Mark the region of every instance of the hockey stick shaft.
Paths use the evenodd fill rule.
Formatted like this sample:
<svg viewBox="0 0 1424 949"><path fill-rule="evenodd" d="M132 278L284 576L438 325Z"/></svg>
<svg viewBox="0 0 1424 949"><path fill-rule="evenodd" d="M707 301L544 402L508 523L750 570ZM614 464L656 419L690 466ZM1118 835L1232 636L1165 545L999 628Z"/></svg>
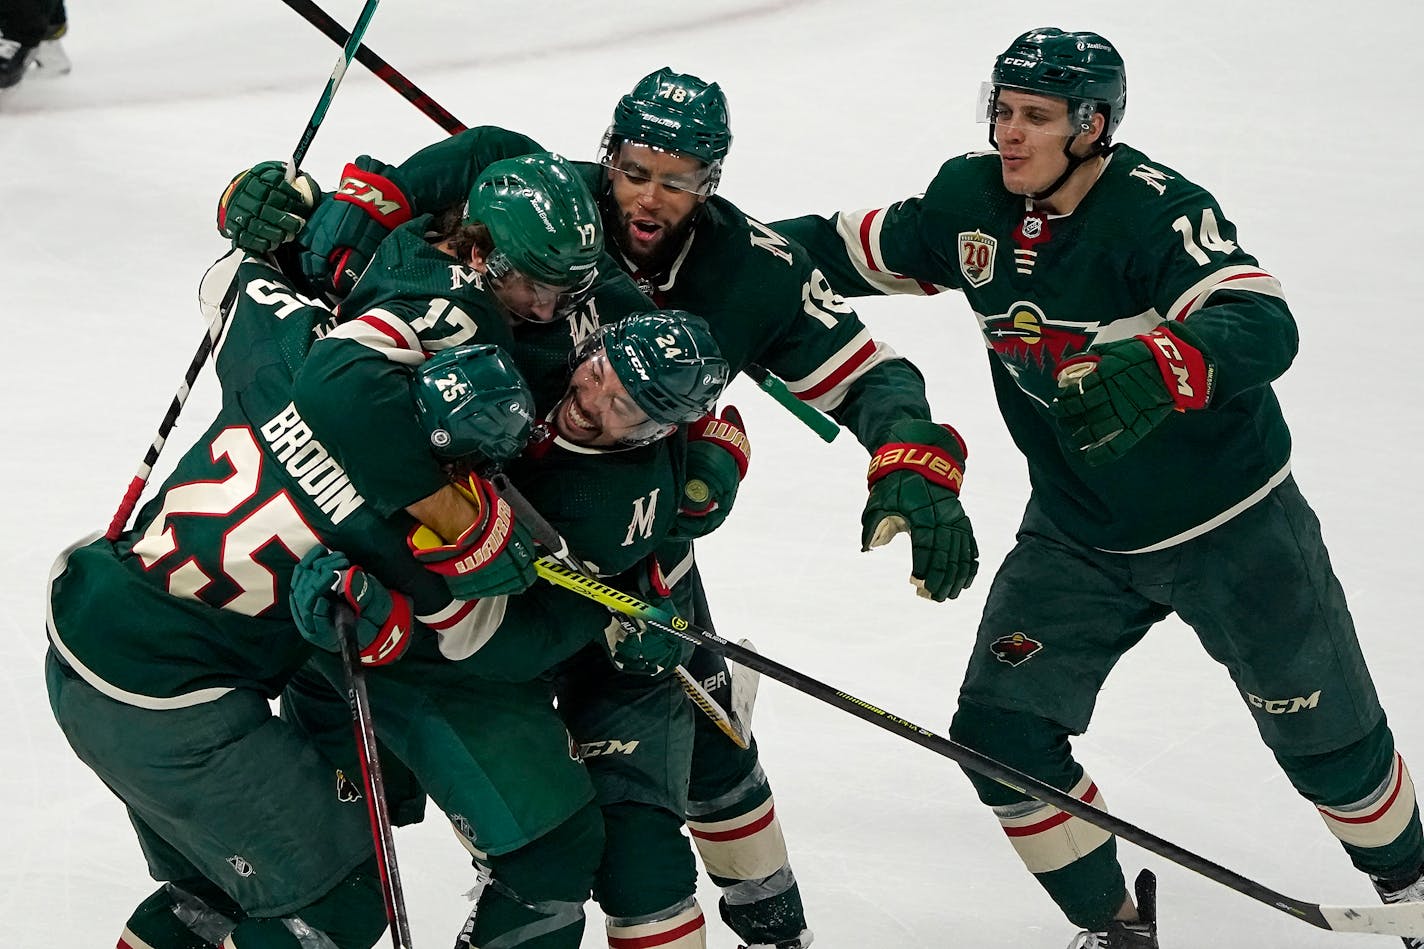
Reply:
<svg viewBox="0 0 1424 949"><path fill-rule="evenodd" d="M324 120L326 114L373 16L380 0L366 0L360 14L343 47L342 54L335 64L309 121L291 155L289 169L292 174L299 169L316 134Z"/></svg>
<svg viewBox="0 0 1424 949"><path fill-rule="evenodd" d="M213 321L193 357L161 423L157 433L129 485L105 533L106 540L114 541L122 534L139 500L167 439L174 427L195 382L220 337L226 321L220 319ZM316 107L288 164L286 176L289 181L293 179L322 122L354 52L364 34L380 0L367 0L359 18L347 40L342 57L333 69Z"/></svg>
<svg viewBox="0 0 1424 949"><path fill-rule="evenodd" d="M356 747L365 790L377 865L394 949L410 949L411 941L409 922L400 879L374 726L364 672L360 667L359 650L355 637L355 613L347 602L339 600L335 603L334 622L341 649L341 658Z"/></svg>
<svg viewBox="0 0 1424 949"><path fill-rule="evenodd" d="M845 692L694 625L671 611L658 608L545 557L536 564L540 577L680 637L718 651L727 658L954 761L964 767L1050 805L1247 896L1322 929L1419 937L1424 934L1424 903L1343 907L1321 906L1284 895L968 747L937 734Z"/></svg>
<svg viewBox="0 0 1424 949"><path fill-rule="evenodd" d="M466 131L467 127L386 61L363 45L358 48L354 58L451 135ZM809 427L825 442L833 441L841 429L835 421L794 395L781 379L759 365L749 364L743 371L758 383L759 387ZM348 42L348 34L313 0L282 0L286 4L334 42L340 44Z"/></svg>
<svg viewBox="0 0 1424 949"><path fill-rule="evenodd" d="M453 136L468 128L390 64L367 47L361 44L356 50L355 59ZM343 45L349 42L350 34L317 4L311 0L283 0L283 2L309 22L336 44Z"/></svg>
<svg viewBox="0 0 1424 949"><path fill-rule="evenodd" d="M173 429L195 381L217 341L224 324L223 320L215 319L210 326L186 371L182 383L175 393L156 434L128 487L105 533L106 540L114 541L122 534L134 510L168 437Z"/></svg>
<svg viewBox="0 0 1424 949"><path fill-rule="evenodd" d="M534 535L556 561L578 573L588 574L587 565L571 549L560 533L541 515L503 473L497 473L490 480L499 493L511 506L519 519ZM739 732L726 711L691 674L684 666L677 665L674 674L691 701L733 742L743 749L750 747L748 737ZM616 617L627 633L636 635L637 629L624 612L610 609L610 613Z"/></svg>

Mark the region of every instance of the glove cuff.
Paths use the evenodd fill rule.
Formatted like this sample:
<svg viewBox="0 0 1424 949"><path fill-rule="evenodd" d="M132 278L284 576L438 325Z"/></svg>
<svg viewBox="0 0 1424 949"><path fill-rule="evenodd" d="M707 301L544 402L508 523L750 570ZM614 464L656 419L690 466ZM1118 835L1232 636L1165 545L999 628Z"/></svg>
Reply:
<svg viewBox="0 0 1424 949"><path fill-rule="evenodd" d="M413 604L409 597L399 592L388 591L391 603L390 610L372 640L359 654L360 661L363 665L380 666L394 662L404 654L411 641L413 629Z"/></svg>
<svg viewBox="0 0 1424 949"><path fill-rule="evenodd" d="M384 174L362 168L356 163L348 163L343 170L342 179L332 199L354 204L389 229L393 228L411 219L413 213L410 203L399 186ZM384 166L382 170L386 172L394 170L393 166Z"/></svg>
<svg viewBox="0 0 1424 949"><path fill-rule="evenodd" d="M688 442L705 441L715 444L727 451L737 466L739 481L745 478L750 462L750 445L742 425L740 416L736 409L729 406L723 413L723 418L718 418L710 412L689 426Z"/></svg>
<svg viewBox="0 0 1424 949"><path fill-rule="evenodd" d="M915 441L890 441L880 447L873 455L867 471L867 486L895 471L912 471L957 495L961 489L967 448L958 433L949 425L939 425L923 420L908 420L892 426L890 434L916 437Z"/></svg>
<svg viewBox="0 0 1424 949"><path fill-rule="evenodd" d="M1215 368L1196 344L1195 334L1179 323L1164 324L1149 334L1141 335L1136 338L1146 344L1156 363L1167 389L1178 411L1203 409L1209 404L1215 383Z"/></svg>
<svg viewBox="0 0 1424 949"><path fill-rule="evenodd" d="M436 533L423 525L417 525L408 536L408 545L413 555L431 571L444 576L461 576L485 567L503 552L513 534L514 514L508 502L485 486L476 476L470 476L468 487L456 485L475 504L478 512L474 522L452 544L443 543Z"/></svg>

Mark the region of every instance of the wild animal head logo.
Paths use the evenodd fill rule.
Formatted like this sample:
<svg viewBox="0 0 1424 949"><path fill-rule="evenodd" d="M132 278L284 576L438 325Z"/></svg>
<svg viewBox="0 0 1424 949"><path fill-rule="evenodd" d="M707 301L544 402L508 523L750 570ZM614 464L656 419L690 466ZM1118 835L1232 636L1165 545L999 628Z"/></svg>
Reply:
<svg viewBox="0 0 1424 949"><path fill-rule="evenodd" d="M991 643L989 648L998 660L1016 668L1043 649L1043 644L1028 637L1020 631L1001 637Z"/></svg>

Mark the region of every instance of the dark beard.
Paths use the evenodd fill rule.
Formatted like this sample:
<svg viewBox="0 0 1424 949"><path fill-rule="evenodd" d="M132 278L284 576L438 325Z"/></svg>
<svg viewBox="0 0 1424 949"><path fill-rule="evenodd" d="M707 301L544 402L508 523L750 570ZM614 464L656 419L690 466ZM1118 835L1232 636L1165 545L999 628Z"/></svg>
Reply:
<svg viewBox="0 0 1424 949"><path fill-rule="evenodd" d="M625 244L632 216L617 212L618 227L609 229L613 234L618 253L634 265L640 276L656 278L665 274L684 245L701 208L692 212L677 228L663 228L660 239L651 254L633 253Z"/></svg>

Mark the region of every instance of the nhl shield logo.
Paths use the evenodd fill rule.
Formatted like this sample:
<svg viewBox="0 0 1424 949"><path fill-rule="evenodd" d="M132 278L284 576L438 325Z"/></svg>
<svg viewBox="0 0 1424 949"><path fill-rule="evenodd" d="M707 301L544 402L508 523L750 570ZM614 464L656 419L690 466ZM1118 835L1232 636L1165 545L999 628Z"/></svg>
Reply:
<svg viewBox="0 0 1424 949"><path fill-rule="evenodd" d="M1026 636L1021 631L1001 637L991 643L989 648L998 660L1015 667L1027 661L1043 648L1042 644Z"/></svg>
<svg viewBox="0 0 1424 949"><path fill-rule="evenodd" d="M958 236L959 256L961 270L969 286L977 288L982 286L993 279L995 258L997 249L997 239L977 230L970 232L960 232Z"/></svg>

